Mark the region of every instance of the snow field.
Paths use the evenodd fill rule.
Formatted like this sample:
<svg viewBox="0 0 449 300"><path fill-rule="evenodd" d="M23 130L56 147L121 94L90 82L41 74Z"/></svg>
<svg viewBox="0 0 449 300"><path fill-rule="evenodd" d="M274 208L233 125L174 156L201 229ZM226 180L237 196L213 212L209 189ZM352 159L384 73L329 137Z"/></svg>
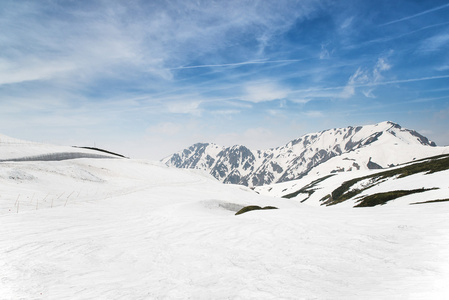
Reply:
<svg viewBox="0 0 449 300"><path fill-rule="evenodd" d="M55 162L15 162L1 163L0 176L0 184L4 187L0 193L0 214L47 208L67 205L82 202L90 202L108 198L119 195L125 195L150 186L156 186L162 183L174 185L203 179L189 177L189 171L184 172L184 177L173 175L169 171L167 176L162 175L168 167L159 166L159 163L153 163L113 159L104 161L92 159L78 159L69 161Z"/></svg>
<svg viewBox="0 0 449 300"><path fill-rule="evenodd" d="M22 170L35 179L18 181L1 177L2 193L14 195L20 190L41 197L48 192L71 191L85 187L85 198L80 195L75 201L49 208L45 207L0 215L0 299L310 299L443 299L448 291L444 284L449 278L449 261L446 254L449 250L449 205L442 203L401 207L377 207L365 209L329 208L316 208L291 200L261 196L244 187L221 184L199 171L172 169L144 161L83 159L52 163L35 162L8 164L9 170ZM239 207L252 204L278 206L279 210L255 211L238 216L233 215Z"/></svg>

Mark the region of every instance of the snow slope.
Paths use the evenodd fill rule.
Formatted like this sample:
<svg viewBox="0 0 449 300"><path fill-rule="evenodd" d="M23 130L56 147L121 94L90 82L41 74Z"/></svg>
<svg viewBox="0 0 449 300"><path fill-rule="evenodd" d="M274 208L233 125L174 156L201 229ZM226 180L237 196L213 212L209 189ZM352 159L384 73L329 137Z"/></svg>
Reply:
<svg viewBox="0 0 449 300"><path fill-rule="evenodd" d="M449 279L449 203L352 209L342 206L319 208L307 205L296 200L262 196L243 186L222 184L203 171L171 168L157 162L127 159L100 159L84 158L60 161L0 162L0 299L446 299L449 290L446 284ZM253 211L235 217L236 210L249 204L277 206L277 210Z"/></svg>
<svg viewBox="0 0 449 300"><path fill-rule="evenodd" d="M448 155L442 155L440 156L421 160L383 170L384 169L348 172L319 176L314 168L310 173L315 175L310 175L299 180L295 180L283 183L254 188L256 192L263 195L289 198L293 200L313 206L321 206L331 204L325 200L330 195L335 196L335 191L346 182L353 182L349 187L348 191L360 190L360 192L346 200L335 205L353 207L359 204L364 197L383 193L389 193L397 191L401 191L424 190L411 194L402 196L387 202L388 206L403 206L420 202L449 199L449 190L448 177L449 179ZM400 171L409 168L408 176L400 176L403 172ZM428 172L436 166L440 169L436 172ZM427 165L428 162L434 163L433 168ZM424 166L424 169L420 169L416 166Z"/></svg>
<svg viewBox="0 0 449 300"><path fill-rule="evenodd" d="M0 299L388 299L444 299L448 291L445 284L449 278L449 224L447 203L401 207L385 207L361 209L316 208L291 200L261 196L242 186L224 185L198 170L180 170L145 161L110 159L79 159L57 162L23 162L1 163L0 266ZM247 204L276 205L279 210L257 211L235 216L235 211Z"/></svg>
<svg viewBox="0 0 449 300"><path fill-rule="evenodd" d="M337 172L343 172L384 168L421 158L440 154L449 153L449 147L436 147L434 143L415 131L401 128L398 124L390 122L383 122L378 124L326 130L305 135L278 148L265 150L251 150L243 146L235 146L227 148L212 144L196 144L162 160L165 164L181 168L193 168L206 170L217 179L225 183L233 183L251 186L259 186L302 178L306 175L324 175Z"/></svg>
<svg viewBox="0 0 449 300"><path fill-rule="evenodd" d="M13 138L0 134L0 161L21 160L61 160L86 157L87 158L117 158L117 156L102 152L82 148L63 146L59 146L48 144L25 141Z"/></svg>

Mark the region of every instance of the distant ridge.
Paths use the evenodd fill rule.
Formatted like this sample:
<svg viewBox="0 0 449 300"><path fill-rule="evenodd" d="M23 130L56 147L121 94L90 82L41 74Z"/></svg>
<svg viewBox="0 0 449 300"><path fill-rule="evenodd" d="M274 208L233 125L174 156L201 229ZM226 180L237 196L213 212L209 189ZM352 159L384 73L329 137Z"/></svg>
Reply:
<svg viewBox="0 0 449 300"><path fill-rule="evenodd" d="M348 171L386 168L413 160L449 152L448 147L437 147L436 144L414 130L405 129L395 123L389 121L371 125L330 129L305 135L282 146L274 149L262 150L251 150L241 144L230 147L223 147L209 143L197 143L162 160L166 165L181 168L192 168L205 170L222 182L250 186L258 186L298 179L309 174L323 175Z"/></svg>

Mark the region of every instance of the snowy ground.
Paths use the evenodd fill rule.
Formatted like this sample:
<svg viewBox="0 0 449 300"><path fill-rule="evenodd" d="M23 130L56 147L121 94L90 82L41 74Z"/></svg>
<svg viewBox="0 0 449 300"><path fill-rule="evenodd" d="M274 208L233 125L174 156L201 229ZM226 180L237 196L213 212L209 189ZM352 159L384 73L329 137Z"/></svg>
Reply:
<svg viewBox="0 0 449 300"><path fill-rule="evenodd" d="M421 202L445 199L449 199L449 170L446 170L429 174L424 172L415 174L400 178L396 176L389 177L373 183L373 178L364 179L351 186L350 190L367 188L356 196L336 205L340 207L346 207L351 208L358 204L359 199L364 196L400 190L429 189L423 192L403 196L390 201L385 205L402 207ZM323 205L323 198L331 193L345 182L353 179L384 172L386 170L383 169L379 170L370 170L347 172L333 174L329 177L320 176L307 176L301 179L270 185L256 187L255 191L261 195L278 197L279 198L296 192L307 186L314 185L307 190L314 190L312 194L305 192L300 193L291 199L296 201L303 202L310 206L319 207Z"/></svg>
<svg viewBox="0 0 449 300"><path fill-rule="evenodd" d="M0 299L384 299L447 299L449 288L445 286L449 279L449 202L399 207L393 206L354 209L345 207L316 208L291 200L262 196L240 186L223 185L199 171L171 169L152 162L120 159L78 159L59 162L36 162L0 163ZM278 210L255 211L235 216L235 210L250 204L278 206Z"/></svg>

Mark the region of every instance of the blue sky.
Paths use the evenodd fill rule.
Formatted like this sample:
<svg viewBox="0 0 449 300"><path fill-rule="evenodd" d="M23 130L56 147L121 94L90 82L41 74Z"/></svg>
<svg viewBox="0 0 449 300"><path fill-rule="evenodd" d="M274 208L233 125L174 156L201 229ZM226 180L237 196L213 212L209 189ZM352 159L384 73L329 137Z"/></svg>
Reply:
<svg viewBox="0 0 449 300"><path fill-rule="evenodd" d="M2 0L0 7L0 133L18 138L67 145L81 145L102 147L138 158L159 159L196 142L214 142L225 146L244 144L256 150L279 146L306 133L332 128L375 123L390 120L420 132L441 145L449 145L449 1L367 1L332 1L312 0L290 1L42 1L14 1Z"/></svg>

